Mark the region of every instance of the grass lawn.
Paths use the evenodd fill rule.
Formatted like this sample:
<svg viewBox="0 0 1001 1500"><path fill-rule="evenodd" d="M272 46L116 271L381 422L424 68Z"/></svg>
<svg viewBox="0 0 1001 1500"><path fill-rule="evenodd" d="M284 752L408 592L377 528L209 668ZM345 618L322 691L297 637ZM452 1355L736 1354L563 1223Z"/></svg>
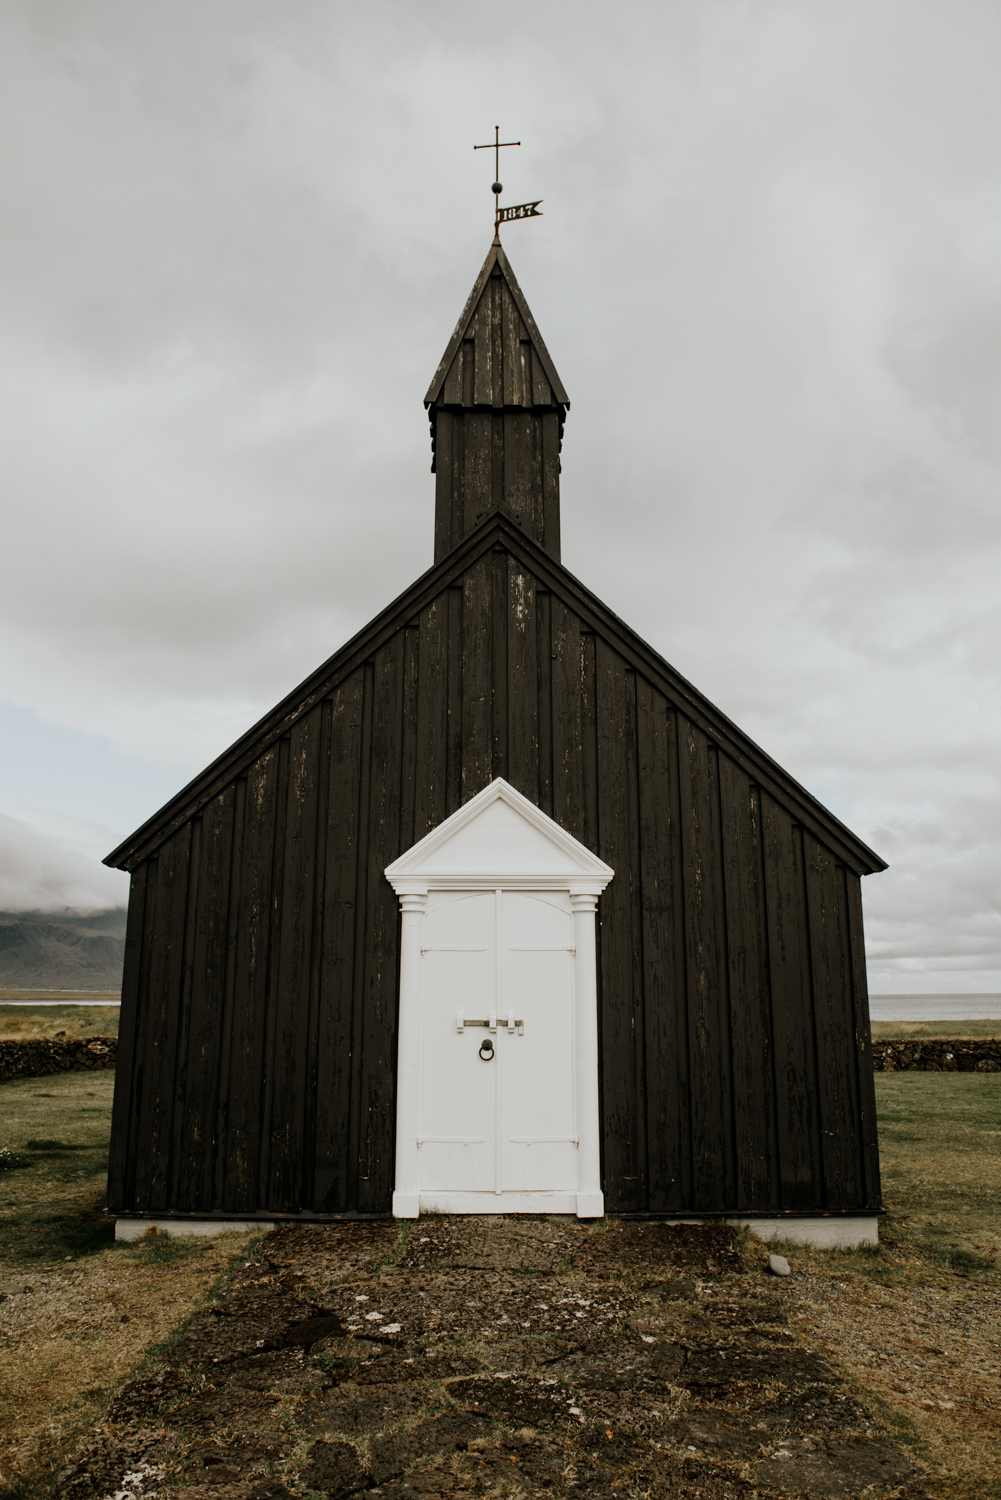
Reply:
<svg viewBox="0 0 1001 1500"><path fill-rule="evenodd" d="M1001 1036L1001 1020L963 1020L907 1022L901 1021L871 1021L871 1034L874 1041L925 1039L963 1040L995 1039Z"/></svg>
<svg viewBox="0 0 1001 1500"><path fill-rule="evenodd" d="M120 1006L96 1003L87 1005L61 1004L46 1006L17 1005L6 1003L0 997L0 1041L27 1040L62 1036L69 1040L99 1036L118 1036ZM0 992L11 998L15 992Z"/></svg>
<svg viewBox="0 0 1001 1500"><path fill-rule="evenodd" d="M968 1271L992 1269L1001 1251L1001 1074L931 1073L905 1071L875 1074L884 1201L892 1212L892 1228L933 1263Z"/></svg>
<svg viewBox="0 0 1001 1500"><path fill-rule="evenodd" d="M0 1143L23 1165L0 1170L0 1484L0 1493L25 1496L44 1495L79 1434L101 1417L111 1393L139 1369L152 1348L170 1338L215 1285L236 1253L244 1253L255 1236L225 1236L207 1241L156 1239L131 1245L115 1244L112 1223L103 1216L114 1075L110 1070L14 1080L0 1085Z"/></svg>
<svg viewBox="0 0 1001 1500"><path fill-rule="evenodd" d="M1001 1495L1001 1143L1001 1074L901 1072L875 1074L884 1203L889 1211L880 1226L881 1246L841 1252L785 1247L794 1272L789 1284L802 1330L823 1342L863 1399L929 1474L921 1494L951 1500L997 1500Z"/></svg>

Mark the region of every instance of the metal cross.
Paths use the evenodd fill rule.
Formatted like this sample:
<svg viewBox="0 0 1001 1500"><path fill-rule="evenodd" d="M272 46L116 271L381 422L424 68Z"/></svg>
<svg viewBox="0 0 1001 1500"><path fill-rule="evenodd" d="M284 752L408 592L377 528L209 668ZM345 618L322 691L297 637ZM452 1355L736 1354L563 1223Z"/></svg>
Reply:
<svg viewBox="0 0 1001 1500"><path fill-rule="evenodd" d="M499 196L502 191L502 185L499 179L499 149L511 146L520 146L520 141L503 143L499 141L499 126L495 126L495 142L481 145L474 145L474 150L483 149L495 149L495 180L492 186L492 191L495 196L495 220L494 224L495 236L495 243L499 243Z"/></svg>

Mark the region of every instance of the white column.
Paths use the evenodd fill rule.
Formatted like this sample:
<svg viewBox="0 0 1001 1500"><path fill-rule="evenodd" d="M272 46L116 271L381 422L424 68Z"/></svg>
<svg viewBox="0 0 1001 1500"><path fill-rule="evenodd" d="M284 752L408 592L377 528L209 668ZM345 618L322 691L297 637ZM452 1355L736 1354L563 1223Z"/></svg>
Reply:
<svg viewBox="0 0 1001 1500"><path fill-rule="evenodd" d="M575 1021L578 1157L577 1214L581 1218L601 1217L604 1212L600 1173L600 1115L599 1111L596 953L595 921L598 892L570 889L574 919L575 969Z"/></svg>
<svg viewBox="0 0 1001 1500"><path fill-rule="evenodd" d="M393 1198L393 1215L402 1218L417 1218L419 1213L420 1165L418 1144L420 1087L420 1047L423 919L427 895L427 890L399 895L402 914L399 1024L398 1029L398 1060L396 1152L396 1177Z"/></svg>

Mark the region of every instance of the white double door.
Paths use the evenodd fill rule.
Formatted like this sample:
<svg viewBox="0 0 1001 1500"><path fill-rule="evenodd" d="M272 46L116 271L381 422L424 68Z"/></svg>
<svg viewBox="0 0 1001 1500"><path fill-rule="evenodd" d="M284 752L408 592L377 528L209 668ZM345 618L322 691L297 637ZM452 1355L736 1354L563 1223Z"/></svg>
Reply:
<svg viewBox="0 0 1001 1500"><path fill-rule="evenodd" d="M575 1212L578 1183L578 1143L575 1066L574 917L570 895L561 891L430 891L424 909L421 960L420 1078L418 1152L421 1204L451 1212L543 1208L547 1211Z"/></svg>

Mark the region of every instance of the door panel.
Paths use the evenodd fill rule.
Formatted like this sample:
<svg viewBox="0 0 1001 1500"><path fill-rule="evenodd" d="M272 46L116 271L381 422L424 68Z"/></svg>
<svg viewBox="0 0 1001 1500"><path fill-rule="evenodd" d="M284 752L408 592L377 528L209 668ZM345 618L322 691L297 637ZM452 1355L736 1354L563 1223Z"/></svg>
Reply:
<svg viewBox="0 0 1001 1500"><path fill-rule="evenodd" d="M502 985L505 997L503 1011L512 1009L525 1023L524 1036L506 1036L501 1076L502 1180L506 1191L540 1191L576 1188L576 1163L574 1090L572 914L568 897L558 893L535 894L515 892L504 894Z"/></svg>
<svg viewBox="0 0 1001 1500"><path fill-rule="evenodd" d="M574 1191L577 1177L575 1137L572 918L569 897L560 893L480 892L429 894L426 911L423 962L423 1022L421 1162L421 1191L505 1193ZM461 1010L466 1019L486 1019L494 1010L499 1024L494 1032L476 1026L457 1031L456 1012ZM489 1038L495 1052L489 1062L480 1061L479 1048ZM523 1023L523 1030L507 1030L507 1012Z"/></svg>
<svg viewBox="0 0 1001 1500"><path fill-rule="evenodd" d="M462 894L435 893L428 898L424 945L424 1009L422 1077L421 1181L424 1188L463 1191L493 1191L495 1183L496 1081L494 1065L481 1062L475 1052L486 1031L456 1031L456 1014L460 1009L468 1016L487 1015L495 1004L495 898L493 893Z"/></svg>

